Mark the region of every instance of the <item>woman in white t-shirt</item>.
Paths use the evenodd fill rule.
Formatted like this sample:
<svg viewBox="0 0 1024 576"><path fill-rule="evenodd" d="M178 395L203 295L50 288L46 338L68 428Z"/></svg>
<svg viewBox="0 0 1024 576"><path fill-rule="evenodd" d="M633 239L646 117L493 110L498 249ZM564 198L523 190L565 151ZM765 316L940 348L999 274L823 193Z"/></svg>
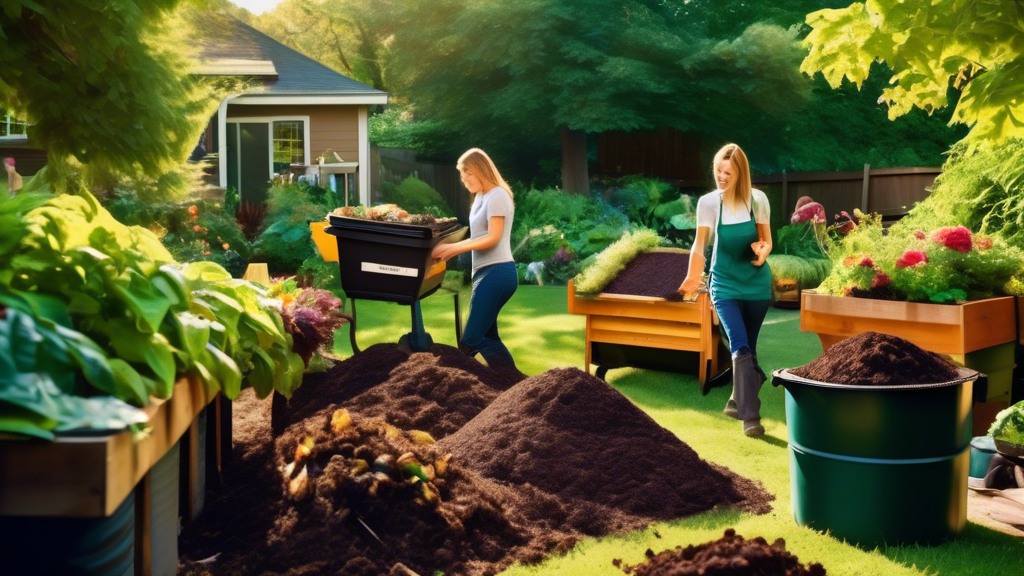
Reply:
<svg viewBox="0 0 1024 576"><path fill-rule="evenodd" d="M460 345L467 353L474 355L479 352L491 368L510 373L517 377L521 376L510 353L499 337L497 323L498 314L517 289L518 279L510 245L510 235L513 224L514 206L511 188L503 179L492 161L482 150L475 148L463 153L457 164L464 185L474 196L470 214L470 238L456 243L437 245L432 254L435 259L447 260L461 253L472 252L472 293L468 318Z"/></svg>
<svg viewBox="0 0 1024 576"><path fill-rule="evenodd" d="M691 295L698 290L705 267L705 248L710 241L713 248L708 285L712 301L729 340L733 364L732 378L733 392L723 412L742 421L746 436L757 436L765 433L760 421L759 391L766 378L757 363L756 352L757 338L769 306L771 289L771 273L765 262L772 248L769 203L764 193L752 188L747 158L737 144L727 144L715 156L713 167L718 189L700 197L697 208L697 234L691 252L688 274L680 288L682 294Z"/></svg>

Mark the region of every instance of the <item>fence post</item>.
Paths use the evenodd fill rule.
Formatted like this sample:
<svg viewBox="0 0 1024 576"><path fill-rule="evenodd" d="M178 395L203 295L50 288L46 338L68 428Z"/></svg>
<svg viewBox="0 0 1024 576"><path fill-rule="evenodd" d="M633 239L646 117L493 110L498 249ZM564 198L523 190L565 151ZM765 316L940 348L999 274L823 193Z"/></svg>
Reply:
<svg viewBox="0 0 1024 576"><path fill-rule="evenodd" d="M869 203L869 193L870 171L870 164L864 164L863 181L861 207L861 211L867 214Z"/></svg>
<svg viewBox="0 0 1024 576"><path fill-rule="evenodd" d="M788 214L790 214L788 200L788 183L787 174L785 170L783 170L782 177L782 202L783 222L788 222Z"/></svg>

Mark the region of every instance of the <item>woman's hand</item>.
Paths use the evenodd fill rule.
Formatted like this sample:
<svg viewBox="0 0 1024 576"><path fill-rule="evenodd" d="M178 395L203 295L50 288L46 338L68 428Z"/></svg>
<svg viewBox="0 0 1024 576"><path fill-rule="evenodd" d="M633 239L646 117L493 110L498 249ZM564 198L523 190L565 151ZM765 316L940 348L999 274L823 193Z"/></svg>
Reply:
<svg viewBox="0 0 1024 576"><path fill-rule="evenodd" d="M758 240L750 245L755 255L755 259L750 262L756 266L762 266L766 260L769 253L769 246L767 242Z"/></svg>
<svg viewBox="0 0 1024 576"><path fill-rule="evenodd" d="M443 243L436 246L433 250L431 255L434 259L446 261L455 256L459 253L453 244L445 244Z"/></svg>
<svg viewBox="0 0 1024 576"><path fill-rule="evenodd" d="M699 289L701 281L701 277L692 277L688 275L683 282L678 290L678 292L686 298L691 298Z"/></svg>

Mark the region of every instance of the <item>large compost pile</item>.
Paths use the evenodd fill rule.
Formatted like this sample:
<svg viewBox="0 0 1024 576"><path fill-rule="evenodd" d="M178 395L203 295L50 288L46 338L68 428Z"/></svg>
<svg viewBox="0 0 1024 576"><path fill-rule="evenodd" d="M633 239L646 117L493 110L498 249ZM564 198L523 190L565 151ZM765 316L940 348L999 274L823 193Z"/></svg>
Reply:
<svg viewBox="0 0 1024 576"><path fill-rule="evenodd" d="M600 535L731 504L764 513L771 497L754 483L702 461L695 452L602 381L573 369L553 370L520 382L483 366L454 348L436 345L431 352L412 354L394 345L376 345L319 375L309 376L282 414L274 414L282 434L272 435L270 403L246 393L235 405L236 460L227 470L225 487L208 497L203 517L181 535L182 574L320 574L367 575L494 574L515 562L533 563L572 548L580 535Z"/></svg>
<svg viewBox="0 0 1024 576"><path fill-rule="evenodd" d="M865 332L839 342L813 361L803 366L789 370L796 376L822 382L851 385L876 386L950 382L958 377L957 367L936 354L924 350L903 338L875 332Z"/></svg>

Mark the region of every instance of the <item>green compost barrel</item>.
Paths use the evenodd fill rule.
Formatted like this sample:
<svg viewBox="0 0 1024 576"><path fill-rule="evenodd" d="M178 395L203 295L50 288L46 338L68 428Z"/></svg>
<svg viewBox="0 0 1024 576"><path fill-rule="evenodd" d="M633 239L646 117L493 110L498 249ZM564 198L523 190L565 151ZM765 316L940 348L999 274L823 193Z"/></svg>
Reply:
<svg viewBox="0 0 1024 576"><path fill-rule="evenodd" d="M773 384L784 386L789 443L792 506L796 522L863 546L904 543L937 544L958 534L966 524L967 487L972 423L972 391L978 372L961 368L958 379L947 383L898 386L858 386L831 384L801 378L781 369L773 373Z"/></svg>

